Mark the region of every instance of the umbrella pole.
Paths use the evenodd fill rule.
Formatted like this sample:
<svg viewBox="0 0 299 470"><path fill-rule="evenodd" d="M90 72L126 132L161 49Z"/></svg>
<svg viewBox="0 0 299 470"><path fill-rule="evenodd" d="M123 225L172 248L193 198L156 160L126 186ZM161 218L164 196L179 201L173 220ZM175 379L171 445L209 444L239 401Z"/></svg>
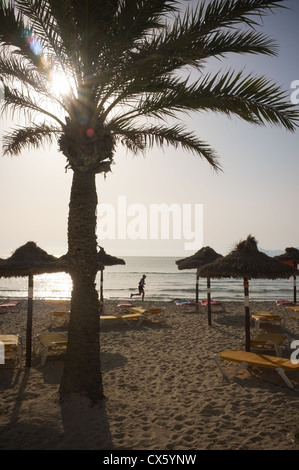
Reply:
<svg viewBox="0 0 299 470"><path fill-rule="evenodd" d="M103 270L101 270L100 286L100 301L103 302Z"/></svg>
<svg viewBox="0 0 299 470"><path fill-rule="evenodd" d="M244 294L245 314L245 350L249 352L250 350L250 324L249 303L249 286L248 279L244 277Z"/></svg>
<svg viewBox="0 0 299 470"><path fill-rule="evenodd" d="M196 275L196 311L198 311L199 294L199 270L197 270Z"/></svg>
<svg viewBox="0 0 299 470"><path fill-rule="evenodd" d="M208 276L207 281L207 292L208 308L208 325L211 325L211 302L210 285L210 279Z"/></svg>
<svg viewBox="0 0 299 470"><path fill-rule="evenodd" d="M31 361L32 339L32 326L33 298L33 275L31 274L29 275L28 284L28 302L27 317L26 338L26 367L31 367Z"/></svg>

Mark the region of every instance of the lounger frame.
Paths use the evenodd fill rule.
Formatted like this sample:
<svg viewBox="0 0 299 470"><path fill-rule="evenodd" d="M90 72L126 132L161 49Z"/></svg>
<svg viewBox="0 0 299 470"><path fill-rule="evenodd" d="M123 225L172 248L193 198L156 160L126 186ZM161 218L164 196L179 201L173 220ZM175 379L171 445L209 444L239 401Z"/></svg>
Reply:
<svg viewBox="0 0 299 470"><path fill-rule="evenodd" d="M222 361L226 360L232 362L239 362L239 363L235 370L231 375L232 378L241 370L250 366L261 368L267 368L271 369L276 370L281 377L284 381L289 389L298 391L290 380L287 376L285 371L283 367L278 365L277 367L274 365L275 361L275 357L255 354L256 357L267 358L269 357L271 359L272 365L268 365L264 366L258 362L254 363L251 358L251 352L247 353L243 351L239 351L244 356L248 355L248 361L244 360L243 361L239 361L236 359L232 359L219 356L219 353L212 356L218 368L222 374L226 379L230 381L230 378L225 370L222 365ZM294 370L299 370L299 364L297 368L292 369ZM278 360L282 358L276 358Z"/></svg>

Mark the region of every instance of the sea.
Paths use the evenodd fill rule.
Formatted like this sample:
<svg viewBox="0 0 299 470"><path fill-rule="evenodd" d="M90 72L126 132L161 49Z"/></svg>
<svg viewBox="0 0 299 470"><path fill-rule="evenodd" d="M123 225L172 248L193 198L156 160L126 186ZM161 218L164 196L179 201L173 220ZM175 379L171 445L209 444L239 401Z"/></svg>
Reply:
<svg viewBox="0 0 299 470"><path fill-rule="evenodd" d="M129 300L131 293L138 293L138 283L143 274L146 274L145 300L160 301L172 301L176 299L182 299L195 300L196 294L196 270L178 270L175 257L124 257L126 265L107 266L103 272L103 299L120 300ZM33 293L34 299L57 299L62 300L71 298L72 282L70 276L64 273L34 275L34 288ZM286 279L269 280L263 279L249 281L249 299L259 301L293 300L293 278ZM243 279L222 278L224 279L211 279L211 299L223 301L244 301ZM1 301L28 297L28 278L0 278L0 297ZM199 300L207 299L207 282L205 278L199 278ZM101 276L99 271L96 281L96 286L100 295ZM135 296L134 301L140 297Z"/></svg>

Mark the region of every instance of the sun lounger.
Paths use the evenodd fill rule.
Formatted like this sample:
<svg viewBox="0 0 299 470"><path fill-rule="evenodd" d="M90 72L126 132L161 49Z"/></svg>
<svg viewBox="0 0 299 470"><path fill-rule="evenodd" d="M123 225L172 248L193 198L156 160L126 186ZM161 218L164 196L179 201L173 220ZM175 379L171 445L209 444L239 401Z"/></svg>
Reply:
<svg viewBox="0 0 299 470"><path fill-rule="evenodd" d="M274 349L277 356L282 356L283 347L290 347L290 338L286 334L274 333L260 333L255 337L251 338L250 343L251 348L266 349ZM245 345L245 343L242 343L243 348Z"/></svg>
<svg viewBox="0 0 299 470"><path fill-rule="evenodd" d="M219 301L211 300L210 303L211 307L221 307L222 310L225 311L225 309L221 302ZM208 307L208 301L206 300L202 300L201 303L202 306L206 308Z"/></svg>
<svg viewBox="0 0 299 470"><path fill-rule="evenodd" d="M220 301L211 300L210 303L210 305L215 306L220 306L222 305ZM201 303L201 305L205 307L208 306L208 300L202 300Z"/></svg>
<svg viewBox="0 0 299 470"><path fill-rule="evenodd" d="M128 301L120 301L117 303L117 307L119 308L123 308L132 307L135 305L132 302Z"/></svg>
<svg viewBox="0 0 299 470"><path fill-rule="evenodd" d="M67 312L63 311L61 312L51 312L50 315L50 328L67 327L69 323L70 317L70 312Z"/></svg>
<svg viewBox="0 0 299 470"><path fill-rule="evenodd" d="M299 312L299 305L297 306L288 306L287 309L295 312Z"/></svg>
<svg viewBox="0 0 299 470"><path fill-rule="evenodd" d="M196 309L198 309L198 305L195 301L191 301L187 299L175 299L174 302L175 306L184 308L187 307L196 307Z"/></svg>
<svg viewBox="0 0 299 470"><path fill-rule="evenodd" d="M254 366L260 368L266 368L276 370L289 388L295 390L295 388L293 384L287 376L285 372L298 371L299 369L299 363L292 362L290 359L267 355L257 354L252 352L248 352L240 350L226 350L213 356L217 366L225 378L229 380L229 378L226 372L222 366L222 361L226 361L239 363L239 366L235 370L231 377L236 375L242 368L246 368L250 366Z"/></svg>
<svg viewBox="0 0 299 470"><path fill-rule="evenodd" d="M141 307L130 307L132 308L128 308L125 310L129 313L137 313L141 315L142 317L142 319L140 319L139 326L145 319L149 319L152 315L156 315L162 312L162 310L161 308L157 308L145 309Z"/></svg>
<svg viewBox="0 0 299 470"><path fill-rule="evenodd" d="M147 310L141 307L136 307L132 306L134 307L127 307L125 311L126 311L127 314L133 313L137 313L141 315L143 315L146 311Z"/></svg>
<svg viewBox="0 0 299 470"><path fill-rule="evenodd" d="M191 301L187 299L177 299L175 300L174 301L174 302L176 306L192 306L197 305L196 302Z"/></svg>
<svg viewBox="0 0 299 470"><path fill-rule="evenodd" d="M2 334L0 336L0 364L5 364L5 355L7 351L16 351L18 354L18 359L19 367L23 366L22 365L22 339L18 334L14 335L10 334L6 335Z"/></svg>
<svg viewBox="0 0 299 470"><path fill-rule="evenodd" d="M41 365L45 367L47 356L49 349L65 349L67 345L68 338L66 334L62 333L46 333L42 334L38 334L34 341L34 350L36 354L40 353L41 357Z"/></svg>
<svg viewBox="0 0 299 470"><path fill-rule="evenodd" d="M277 306L283 306L292 305L293 303L292 301L284 300L277 300L276 303Z"/></svg>
<svg viewBox="0 0 299 470"><path fill-rule="evenodd" d="M20 302L18 301L7 301L9 302L0 303L0 313L6 313L10 310L11 312L18 313L20 312L20 310L19 306Z"/></svg>
<svg viewBox="0 0 299 470"><path fill-rule="evenodd" d="M136 312L136 313L132 312L132 313L123 314L107 315L100 315L100 324L106 324L109 322L116 322L114 321L125 322L128 326L132 326L132 322L130 320L136 321L135 326L138 327L141 323L143 319L143 315L140 313Z"/></svg>
<svg viewBox="0 0 299 470"><path fill-rule="evenodd" d="M111 321L123 321L129 325L133 324L129 320L137 320L136 325L134 326L138 327L142 324L144 320L150 318L151 315L155 315L161 313L162 309L160 308L145 309L141 307L130 307L125 309L127 313L123 314L108 315L104 315L100 316L100 321L102 324Z"/></svg>
<svg viewBox="0 0 299 470"><path fill-rule="evenodd" d="M252 313L251 318L254 320L257 333L259 332L260 325L262 322L271 323L279 323L279 324L283 323L283 318L279 315L273 315L268 312L257 312L253 314Z"/></svg>
<svg viewBox="0 0 299 470"><path fill-rule="evenodd" d="M130 301L118 301L116 305L118 313L119 311L120 313L121 314L128 313L128 308L134 307L134 304Z"/></svg>
<svg viewBox="0 0 299 470"><path fill-rule="evenodd" d="M144 313L144 315L154 315L158 314L162 312L162 308L153 308L146 310Z"/></svg>

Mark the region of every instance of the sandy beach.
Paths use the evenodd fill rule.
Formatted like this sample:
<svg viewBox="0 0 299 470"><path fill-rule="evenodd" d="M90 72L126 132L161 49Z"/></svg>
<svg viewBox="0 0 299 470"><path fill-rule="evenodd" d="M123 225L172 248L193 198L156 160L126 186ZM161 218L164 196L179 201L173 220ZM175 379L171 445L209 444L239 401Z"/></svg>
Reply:
<svg viewBox="0 0 299 470"><path fill-rule="evenodd" d="M101 361L105 398L101 404L90 409L82 399L60 406L57 395L63 364L64 351L51 351L43 368L40 363L40 356L33 354L31 368L25 367L25 346L23 350L23 368L17 367L16 356L7 356L6 364L0 365L0 449L5 450L162 450L299 450L299 438L298 391L289 389L276 371L243 370L229 382L224 379L212 358L213 354L226 349L238 348L244 337L244 302L223 302L225 313L219 306L212 309L212 325L208 326L207 313L202 307L197 313L194 307L177 307L171 302L135 301L135 305L147 308L160 307L163 312L144 321L140 327L117 323L105 324L101 330ZM266 311L281 315L284 324L262 326L262 331L281 332L287 333L291 339L299 339L299 315L271 302L250 302L250 312ZM68 311L69 301L34 300L33 335L49 330L49 318L52 311ZM26 339L27 300L22 300L20 313L9 312L0 314L0 334L19 334ZM116 308L116 301L105 301L105 314L113 313ZM287 374L299 390L299 371ZM290 358L291 350L285 349L283 355ZM234 370L227 362L225 370ZM60 328L53 331L64 331Z"/></svg>

